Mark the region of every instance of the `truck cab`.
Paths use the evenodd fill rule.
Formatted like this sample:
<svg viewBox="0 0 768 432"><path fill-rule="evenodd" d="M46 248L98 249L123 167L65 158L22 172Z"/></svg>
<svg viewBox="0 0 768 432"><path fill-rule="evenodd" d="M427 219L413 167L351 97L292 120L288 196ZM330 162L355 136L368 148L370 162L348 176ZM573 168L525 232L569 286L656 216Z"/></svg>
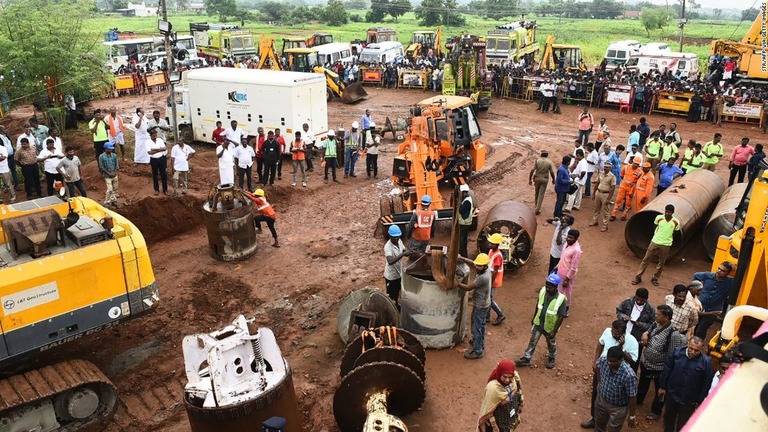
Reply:
<svg viewBox="0 0 768 432"><path fill-rule="evenodd" d="M609 70L615 69L617 66L625 64L633 54L640 54L640 45L639 41L633 40L626 40L624 41L611 42L606 50L604 58L606 62L606 69Z"/></svg>
<svg viewBox="0 0 768 432"><path fill-rule="evenodd" d="M367 29L367 34L366 45L368 44L384 42L389 41L398 41L395 29L386 27L375 27Z"/></svg>

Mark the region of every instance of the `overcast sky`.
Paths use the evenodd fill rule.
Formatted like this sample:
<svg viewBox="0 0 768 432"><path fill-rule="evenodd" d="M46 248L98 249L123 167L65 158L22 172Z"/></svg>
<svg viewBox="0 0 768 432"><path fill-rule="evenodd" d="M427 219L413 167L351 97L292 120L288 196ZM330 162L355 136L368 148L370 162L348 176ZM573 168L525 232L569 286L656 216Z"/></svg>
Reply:
<svg viewBox="0 0 768 432"><path fill-rule="evenodd" d="M726 8L746 9L750 8L754 4L755 8L759 9L760 5L763 0L746 0L696 0L702 7L711 8L719 8L728 9ZM653 3L658 4L666 4L666 0L649 0ZM670 0L671 4L676 0Z"/></svg>

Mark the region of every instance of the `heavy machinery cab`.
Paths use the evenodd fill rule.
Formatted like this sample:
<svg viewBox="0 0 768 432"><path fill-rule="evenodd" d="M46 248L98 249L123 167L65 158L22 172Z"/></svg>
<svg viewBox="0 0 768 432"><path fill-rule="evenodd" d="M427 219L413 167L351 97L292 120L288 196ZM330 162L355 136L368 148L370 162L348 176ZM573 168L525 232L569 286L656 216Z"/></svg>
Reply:
<svg viewBox="0 0 768 432"><path fill-rule="evenodd" d="M297 48L308 48L306 39L295 37L290 37L288 38L283 38L283 43L281 52L285 55L288 55L285 53L289 50Z"/></svg>
<svg viewBox="0 0 768 432"><path fill-rule="evenodd" d="M318 51L313 48L293 48L284 50L284 54L288 59L291 66L291 70L295 72L314 72L314 68L319 65Z"/></svg>
<svg viewBox="0 0 768 432"><path fill-rule="evenodd" d="M334 41L333 35L328 33L319 33L315 34L307 40L307 47L314 47L327 44L333 43Z"/></svg>
<svg viewBox="0 0 768 432"><path fill-rule="evenodd" d="M377 43L388 41L397 41L397 38L395 29L386 27L377 27L373 28L368 28L367 35L366 44Z"/></svg>
<svg viewBox="0 0 768 432"><path fill-rule="evenodd" d="M582 58L580 46L555 44L555 35L549 35L546 42L544 51L540 63L540 68L546 70L563 70L568 72L573 71L586 71L586 67Z"/></svg>

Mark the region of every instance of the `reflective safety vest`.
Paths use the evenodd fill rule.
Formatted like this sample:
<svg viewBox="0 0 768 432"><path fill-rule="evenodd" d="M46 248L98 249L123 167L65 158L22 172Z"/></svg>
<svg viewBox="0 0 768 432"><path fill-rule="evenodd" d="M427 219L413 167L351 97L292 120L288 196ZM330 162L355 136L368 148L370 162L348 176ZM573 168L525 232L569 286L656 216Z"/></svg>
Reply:
<svg viewBox="0 0 768 432"><path fill-rule="evenodd" d="M419 241L428 241L431 237L431 228L437 216L436 211L424 210L416 210L416 223L412 234L412 238Z"/></svg>
<svg viewBox="0 0 768 432"><path fill-rule="evenodd" d="M468 196L462 200L462 206L465 202L469 201L470 205L470 208L469 217L465 219L462 216L460 212L458 216L458 221L459 225L471 225L472 223L474 211L475 210L473 202L470 196Z"/></svg>
<svg viewBox="0 0 768 432"><path fill-rule="evenodd" d="M491 270L497 270L494 266L494 261L498 255L501 264L498 268L495 276L492 281L492 287L496 288L501 287L503 283L504 265L504 259L503 254L499 248L495 250L489 250L489 255Z"/></svg>
<svg viewBox="0 0 768 432"><path fill-rule="evenodd" d="M549 334L553 331L558 320L558 311L565 300L566 302L566 297L561 293L557 292L556 296L549 304L545 313L543 331ZM537 307L537 312L533 320L533 325L539 325L540 320L540 316L546 296L546 287L542 287L540 291Z"/></svg>
<svg viewBox="0 0 768 432"><path fill-rule="evenodd" d="M254 200L254 206L257 211L262 215L266 216L272 219L276 219L276 213L271 205L267 201L264 197L256 197Z"/></svg>

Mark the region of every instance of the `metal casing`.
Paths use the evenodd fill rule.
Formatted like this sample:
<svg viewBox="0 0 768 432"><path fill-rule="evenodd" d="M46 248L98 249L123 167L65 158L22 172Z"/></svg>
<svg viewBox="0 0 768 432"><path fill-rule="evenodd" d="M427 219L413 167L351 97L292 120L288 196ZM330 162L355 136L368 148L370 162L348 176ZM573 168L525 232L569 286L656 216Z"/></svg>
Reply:
<svg viewBox="0 0 768 432"><path fill-rule="evenodd" d="M702 236L702 241L710 259L714 259L717 248L718 240L720 236L729 236L736 231L735 222L737 208L741 201L749 183L737 183L727 188L720 199L704 229Z"/></svg>

